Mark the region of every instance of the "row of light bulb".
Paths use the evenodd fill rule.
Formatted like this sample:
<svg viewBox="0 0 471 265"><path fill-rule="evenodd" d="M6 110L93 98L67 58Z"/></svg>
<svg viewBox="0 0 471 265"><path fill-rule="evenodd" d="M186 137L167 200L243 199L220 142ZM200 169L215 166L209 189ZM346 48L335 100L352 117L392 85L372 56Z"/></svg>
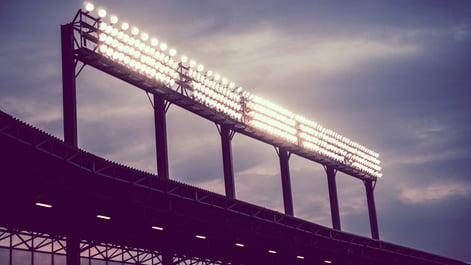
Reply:
<svg viewBox="0 0 471 265"><path fill-rule="evenodd" d="M381 177L382 174L380 173L381 167L366 160L357 155L354 154L348 159L352 161L347 161L346 158L349 153L342 149L325 141L321 140L319 136L312 136L304 132L301 132L298 138L296 129L290 127L260 113L252 111L248 113L249 119L248 124L264 131L270 134L281 138L293 144L297 144L331 159L335 161L357 169L358 170L375 177Z"/></svg>
<svg viewBox="0 0 471 265"><path fill-rule="evenodd" d="M239 102L240 100L239 92L243 89L239 87L235 90L235 84L219 74L210 70L203 72L205 67L201 64L197 64L195 60L190 60L186 55L181 55L179 63L174 59L177 53L176 49L169 49L167 44L163 42L159 43L158 38L152 38L146 33L141 31L136 27L132 27L126 22L122 22L120 28L116 27L119 19L114 15L109 16L109 25L104 22L104 18L107 16L107 12L103 9L98 9L97 13L100 19L102 20L99 27L100 31L112 36L132 46L135 46L139 50L147 53L150 55L160 50L160 54L167 60L165 62L175 70L179 64L186 66L187 74L195 80L218 91L221 90L226 90L235 91L235 93L223 93ZM90 3L85 3L85 9L87 12L91 12L95 10L94 5ZM163 53L164 51L168 51L168 56ZM129 31L131 35L125 34Z"/></svg>
<svg viewBox="0 0 471 265"><path fill-rule="evenodd" d="M341 135L329 129L325 128L319 124L304 117L299 115L295 116L296 121L312 128L328 136L335 138L335 139L344 143L352 147L361 151L366 154L371 156L375 158L379 157L379 154L355 142L354 142L348 138Z"/></svg>
<svg viewBox="0 0 471 265"><path fill-rule="evenodd" d="M214 80L207 78L207 72L206 74L198 72L199 71L194 71L190 69L187 74L194 80L194 83L198 83L204 86L228 97L235 101L240 102L241 98L240 93L243 89L239 86L236 90L235 88L235 84L233 83L227 84L227 82L218 82Z"/></svg>
<svg viewBox="0 0 471 265"><path fill-rule="evenodd" d="M219 112L223 112L225 114L229 116L234 120L241 121L242 115L242 107L240 103L225 95L217 92L199 83L194 82L193 86L194 90L192 95L195 100L209 107L214 109Z"/></svg>
<svg viewBox="0 0 471 265"><path fill-rule="evenodd" d="M98 51L107 57L134 70L151 78L155 78L171 86L174 84L179 75L173 68L175 64L170 60L168 60L168 56L164 56L158 51L151 54L150 52L140 51L139 48L133 47L111 36L104 33L99 33L99 40Z"/></svg>
<svg viewBox="0 0 471 265"><path fill-rule="evenodd" d="M327 143L338 147L346 153L349 153L362 160L365 165L369 165L373 168L379 170L380 168L376 165L380 165L380 161L376 158L346 144L325 134L320 131L315 130L315 129L304 124L299 124L299 130L312 136L320 139Z"/></svg>
<svg viewBox="0 0 471 265"><path fill-rule="evenodd" d="M312 121L306 119L299 115L296 115L288 110L260 97L254 97L252 101L248 105L251 110L261 112L287 124L294 127L297 124L301 124L300 129L309 133L318 132L317 136L321 137L323 140L347 150L350 153L356 154L371 162L379 164L378 156L378 154L334 132L323 127Z"/></svg>
<svg viewBox="0 0 471 265"><path fill-rule="evenodd" d="M118 21L117 16L109 16L111 25L101 22L99 27L100 31L99 37L100 41L99 50L102 54L127 66L134 70L172 86L179 76L178 71L186 71L186 74L192 78L193 97L198 101L239 121L243 118L242 102L247 102L248 109L246 111L248 124L285 140L291 143L295 143L340 162L347 163L344 159L346 154L352 154L352 166L373 176L380 176L381 167L379 165L378 154L365 147L322 126L275 104L263 98L254 96L239 87L235 89L235 84L218 74L210 70L203 72L205 67L183 55L178 63L174 58L177 53L175 49L169 49L166 43L161 43L155 38L150 38L148 34L140 31L137 27L130 27L128 23L123 22L120 29L114 26ZM108 14L102 9L98 9L98 16L102 19ZM92 4L86 4L85 10L90 13L94 8ZM179 65L186 65L185 68L179 70ZM128 29L132 35L127 34Z"/></svg>
<svg viewBox="0 0 471 265"><path fill-rule="evenodd" d="M338 136L337 138L346 141L344 142L333 137L339 135L331 133L331 131L319 126L313 128L296 120L297 115L269 101L259 97L255 97L247 104L248 108L249 124L254 121L258 123L263 123L269 125L270 131L268 132L275 135L280 134L288 134L291 138L298 137L297 144L308 148L316 152L319 152L332 159L350 166L355 165L361 165L361 167L357 166L356 168L369 174L378 175L381 169L380 162L377 158L358 149L354 148L351 141L347 141L348 138ZM349 154L351 154L347 161L345 157ZM307 119L300 119L299 120L304 121ZM309 125L314 123L309 121Z"/></svg>
<svg viewBox="0 0 471 265"><path fill-rule="evenodd" d="M265 132L280 138L286 141L294 144L297 143L297 138L296 136L276 128L270 124L259 120L254 119L256 120L251 120L249 123L252 127L260 129Z"/></svg>

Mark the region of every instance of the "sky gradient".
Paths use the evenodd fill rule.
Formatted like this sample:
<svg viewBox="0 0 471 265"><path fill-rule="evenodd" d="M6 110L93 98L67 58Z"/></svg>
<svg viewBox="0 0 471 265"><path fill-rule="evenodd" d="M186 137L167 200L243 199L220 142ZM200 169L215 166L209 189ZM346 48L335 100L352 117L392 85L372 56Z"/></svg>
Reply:
<svg viewBox="0 0 471 265"><path fill-rule="evenodd" d="M248 91L268 99L294 112L307 117L378 152L383 165L383 177L378 181L375 192L380 234L382 240L465 261L471 262L471 182L468 166L471 162L471 73L471 2L467 1L319 1L140 1L94 1L94 2L173 47L238 84ZM0 109L57 136L62 137L62 106L60 40L60 25L70 22L78 9L82 7L82 1L44 1L41 5L32 1L7 1L0 2L0 31L3 42L0 48ZM151 172L156 171L152 108L145 93L90 67L86 67L77 79L78 101L79 146L85 150L115 161ZM171 106L167 115L170 173L171 178L224 194L220 140L215 125L176 106ZM236 198L282 212L283 207L278 159L274 147L237 134L233 140ZM295 216L330 227L330 212L326 177L322 166L293 155L290 160ZM337 179L342 229L353 234L369 236L369 226L365 192L361 181L339 173Z"/></svg>

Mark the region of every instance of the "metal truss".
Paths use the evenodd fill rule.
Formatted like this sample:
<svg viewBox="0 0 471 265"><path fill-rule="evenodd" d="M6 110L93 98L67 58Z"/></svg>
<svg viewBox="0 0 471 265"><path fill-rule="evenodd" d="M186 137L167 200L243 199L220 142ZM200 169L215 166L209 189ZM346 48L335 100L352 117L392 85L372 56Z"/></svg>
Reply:
<svg viewBox="0 0 471 265"><path fill-rule="evenodd" d="M0 227L0 249L8 250L9 254L6 260L0 258L0 263L5 265L14 263L12 259L13 251L21 251L31 255L26 255L26 259L21 260L21 264L46 264L44 261L35 260L34 253L51 254L50 265L63 264L67 253L66 249L66 238L37 232ZM162 253L158 251L131 247L114 244L102 243L92 241L82 240L80 246L80 256L82 265L90 264L96 264L92 261L103 261L102 264L111 265L125 264L126 265L136 264L143 265L163 265ZM221 261L214 261L197 257L193 257L184 255L173 255L173 264L178 265L229 265L232 263L224 263Z"/></svg>

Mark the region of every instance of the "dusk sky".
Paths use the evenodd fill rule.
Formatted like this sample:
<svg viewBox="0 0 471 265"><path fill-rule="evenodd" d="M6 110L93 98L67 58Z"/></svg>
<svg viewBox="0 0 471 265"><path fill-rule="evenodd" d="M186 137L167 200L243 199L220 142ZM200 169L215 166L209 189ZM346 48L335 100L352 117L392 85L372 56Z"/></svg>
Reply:
<svg viewBox="0 0 471 265"><path fill-rule="evenodd" d="M92 1L98 6L167 43L171 47L242 86L246 90L311 119L378 152L382 161L383 177L378 180L375 191L380 237L385 241L464 261L471 262L471 176L469 167L471 162L471 1L402 0L398 1L223 1L211 0L189 1L118 1ZM60 24L70 23L83 1L21 1L5 0L0 2L0 109L62 139L62 98L60 40ZM150 172L156 173L153 110L144 92L87 65L77 78L79 145L82 149L114 161ZM224 194L222 163L219 136L215 124L172 105L167 116L170 178ZM236 133L233 142L233 154L237 198L283 213L283 206L278 158L273 147ZM295 216L331 228L330 209L326 176L322 166L293 155L290 160ZM370 233L364 185L359 179L338 173L337 182L342 228L346 232L369 237Z"/></svg>

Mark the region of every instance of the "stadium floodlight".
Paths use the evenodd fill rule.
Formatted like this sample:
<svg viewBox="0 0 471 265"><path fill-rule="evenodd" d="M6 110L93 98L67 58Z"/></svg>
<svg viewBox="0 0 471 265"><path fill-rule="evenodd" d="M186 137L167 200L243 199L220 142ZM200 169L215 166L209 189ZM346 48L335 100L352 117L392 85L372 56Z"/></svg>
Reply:
<svg viewBox="0 0 471 265"><path fill-rule="evenodd" d="M110 15L110 23L112 24L116 24L118 21L118 17L116 15L112 15L111 17Z"/></svg>
<svg viewBox="0 0 471 265"><path fill-rule="evenodd" d="M84 7L87 12L92 12L94 10L94 6L93 3L87 2L86 1Z"/></svg>
<svg viewBox="0 0 471 265"><path fill-rule="evenodd" d="M121 27L121 29L125 31L129 29L129 24L126 22L122 22Z"/></svg>
<svg viewBox="0 0 471 265"><path fill-rule="evenodd" d="M377 178L382 177L379 154L350 139L322 126L316 122L294 113L289 110L262 97L253 95L227 78L212 70L204 71L206 67L182 54L178 59L176 49L169 48L166 42L161 42L156 38L151 38L148 33L140 31L138 27L130 25L126 22L122 22L120 28L116 25L118 21L116 16L110 16L110 25L100 19L106 16L106 12L103 8L96 10L91 3L85 5L85 10L90 14L94 9L98 18L89 27L97 27L95 39L87 37L87 40L96 40L96 46L88 49L108 59L125 67L132 73L146 78L151 82L163 83L166 88L176 91L180 91L177 87L184 86L186 91L180 93L194 102L202 105L232 122L237 123L243 132L257 138L262 138L270 143L277 144L281 142L288 146L292 146L292 150L298 150L304 156L324 164L335 165L341 170L362 178ZM82 34L90 34L88 31Z"/></svg>
<svg viewBox="0 0 471 265"><path fill-rule="evenodd" d="M102 18L106 17L107 13L105 9L99 9L98 11L98 15L101 19Z"/></svg>
<svg viewBox="0 0 471 265"><path fill-rule="evenodd" d="M131 30L131 34L135 36L139 34L139 28L135 27L134 26Z"/></svg>

